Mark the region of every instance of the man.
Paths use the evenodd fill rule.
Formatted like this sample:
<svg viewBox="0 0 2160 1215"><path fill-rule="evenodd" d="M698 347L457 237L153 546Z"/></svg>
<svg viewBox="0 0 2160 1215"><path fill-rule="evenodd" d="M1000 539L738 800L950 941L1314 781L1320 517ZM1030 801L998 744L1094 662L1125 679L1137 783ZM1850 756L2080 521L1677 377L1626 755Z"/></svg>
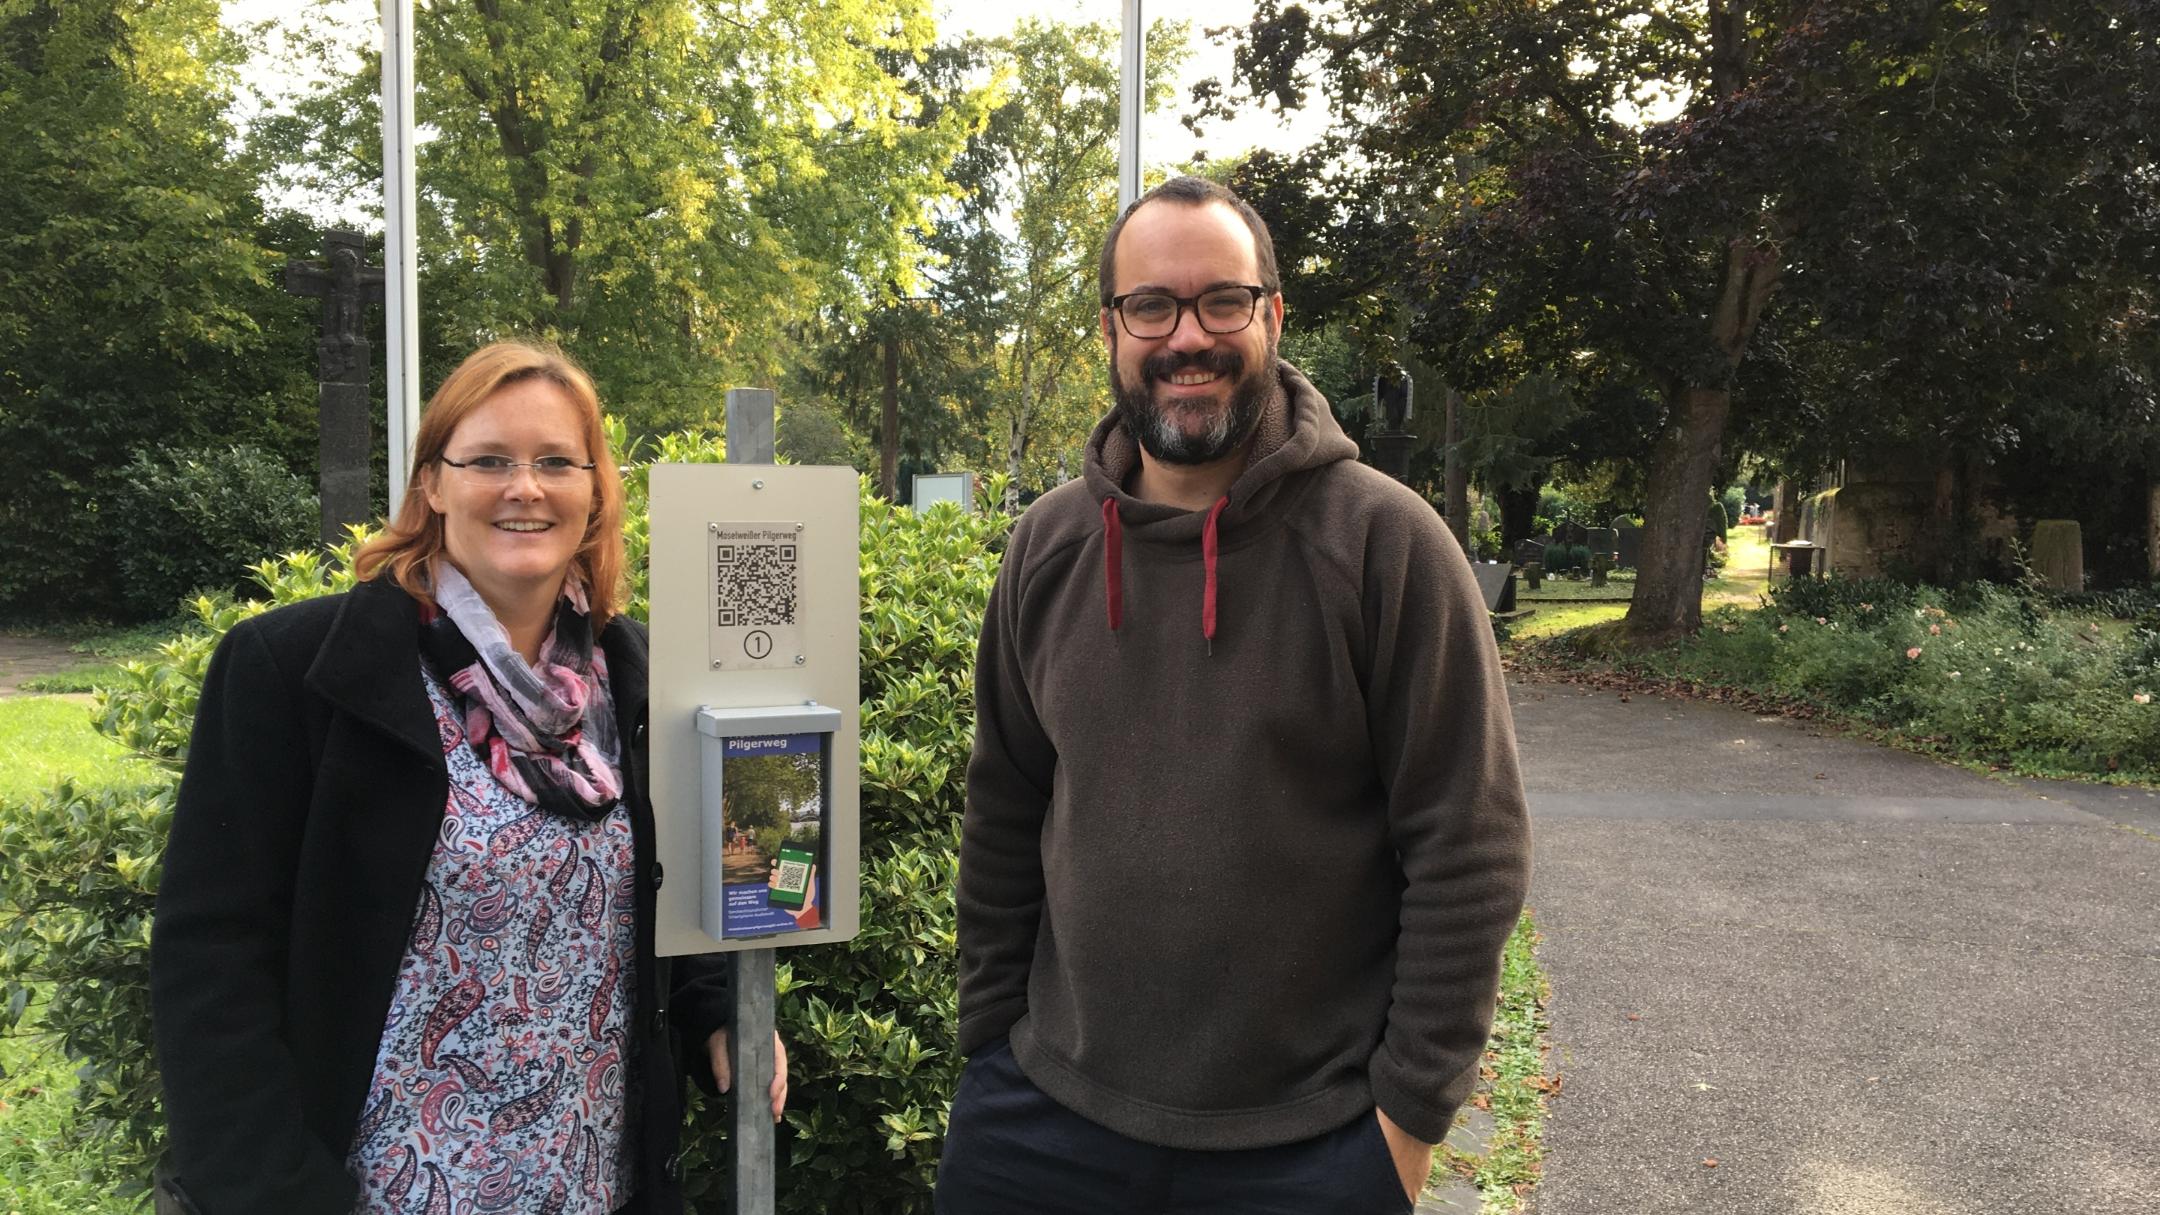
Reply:
<svg viewBox="0 0 2160 1215"><path fill-rule="evenodd" d="M1527 835L1509 711L1486 612L1464 557L1428 503L1362 464L1319 393L1276 353L1284 311L1271 241L1258 215L1223 187L1182 177L1143 196L1112 228L1101 262L1102 316L1116 406L1089 439L1085 478L1046 494L1014 528L982 633L959 884L960 1046L971 1057L953 1107L937 1197L945 1215L997 1212L1409 1212L1458 1106L1470 1095L1490 1023L1501 950L1527 882Z"/></svg>

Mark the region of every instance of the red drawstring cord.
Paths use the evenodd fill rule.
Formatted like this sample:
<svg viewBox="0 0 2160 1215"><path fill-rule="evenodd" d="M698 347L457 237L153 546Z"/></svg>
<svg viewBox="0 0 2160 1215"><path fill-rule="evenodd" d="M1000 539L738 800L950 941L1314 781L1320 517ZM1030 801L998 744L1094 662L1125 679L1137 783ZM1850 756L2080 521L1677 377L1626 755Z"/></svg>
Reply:
<svg viewBox="0 0 2160 1215"><path fill-rule="evenodd" d="M1121 521L1114 498L1104 498L1102 511L1105 531L1105 567L1108 623L1111 630L1118 631L1122 622L1122 546Z"/></svg>
<svg viewBox="0 0 2160 1215"><path fill-rule="evenodd" d="M1205 579L1202 610L1203 632L1211 647L1217 628L1218 587L1217 579L1219 538L1218 533L1218 519L1230 503L1226 495L1212 507L1205 522L1202 540Z"/></svg>

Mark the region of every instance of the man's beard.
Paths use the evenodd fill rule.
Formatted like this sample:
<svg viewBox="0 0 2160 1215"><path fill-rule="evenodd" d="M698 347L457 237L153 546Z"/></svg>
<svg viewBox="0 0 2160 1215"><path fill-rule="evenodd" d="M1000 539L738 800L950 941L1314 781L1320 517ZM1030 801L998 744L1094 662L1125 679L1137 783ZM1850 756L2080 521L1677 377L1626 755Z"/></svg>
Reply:
<svg viewBox="0 0 2160 1215"><path fill-rule="evenodd" d="M1260 366L1248 369L1240 352L1224 348L1188 353L1160 350L1143 361L1138 384L1125 382L1119 371L1114 347L1111 352L1110 374L1121 427L1147 454L1166 464L1202 466L1234 454L1252 434L1274 386L1276 347L1271 337ZM1218 407L1207 427L1195 434L1180 427L1177 417L1156 402L1154 388L1161 379L1193 369L1218 373L1229 384L1227 406ZM1190 409L1201 404L1196 399L1183 408Z"/></svg>

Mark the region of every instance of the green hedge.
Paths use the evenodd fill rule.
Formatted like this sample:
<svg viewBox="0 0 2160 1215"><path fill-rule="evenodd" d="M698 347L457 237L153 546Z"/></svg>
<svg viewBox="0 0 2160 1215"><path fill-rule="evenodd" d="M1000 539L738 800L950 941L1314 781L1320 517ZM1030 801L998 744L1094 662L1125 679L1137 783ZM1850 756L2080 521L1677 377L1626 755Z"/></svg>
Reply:
<svg viewBox="0 0 2160 1215"><path fill-rule="evenodd" d="M959 1061L955 1050L956 946L952 903L965 769L973 734L972 663L977 631L1011 519L943 504L921 514L878 501L865 489L861 507L862 931L852 942L785 953L778 969L780 1028L791 1052L790 1155L780 1169L781 1212L926 1212ZM116 1186L138 1186L163 1146L146 997L148 928L172 797L205 667L218 639L238 621L270 607L350 587L349 546L325 557L297 554L259 564L252 572L265 597L256 603L209 595L194 602L195 622L151 663L130 664L121 685L100 693L102 729L168 769L166 780L141 790L89 795L65 786L28 805L0 806L0 1031L14 1027L35 984L53 984L42 1025L82 1062L77 1135L104 1140L104 1178ZM645 611L646 469L654 461L707 462L721 458L717 439L679 434L640 446L626 463L634 616ZM691 1199L701 1213L724 1209L719 1110L693 1107L685 1154ZM992 484L982 500L1002 501L1002 485Z"/></svg>

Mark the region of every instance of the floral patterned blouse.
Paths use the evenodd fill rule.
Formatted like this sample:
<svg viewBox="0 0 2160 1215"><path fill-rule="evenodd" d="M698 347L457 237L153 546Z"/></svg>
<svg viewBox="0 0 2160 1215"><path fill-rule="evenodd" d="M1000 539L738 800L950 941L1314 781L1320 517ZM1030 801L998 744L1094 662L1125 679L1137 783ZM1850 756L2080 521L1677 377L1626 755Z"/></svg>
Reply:
<svg viewBox="0 0 2160 1215"><path fill-rule="evenodd" d="M449 695L430 673L424 673L449 767L449 798L379 1046L374 1075L346 1163L362 1187L361 1212L391 1215L485 1215L496 1212L603 1215L627 1203L634 1180L626 1084L634 1061L627 1058L635 960L632 827L626 807L589 826L542 810L505 790L473 753Z"/></svg>

